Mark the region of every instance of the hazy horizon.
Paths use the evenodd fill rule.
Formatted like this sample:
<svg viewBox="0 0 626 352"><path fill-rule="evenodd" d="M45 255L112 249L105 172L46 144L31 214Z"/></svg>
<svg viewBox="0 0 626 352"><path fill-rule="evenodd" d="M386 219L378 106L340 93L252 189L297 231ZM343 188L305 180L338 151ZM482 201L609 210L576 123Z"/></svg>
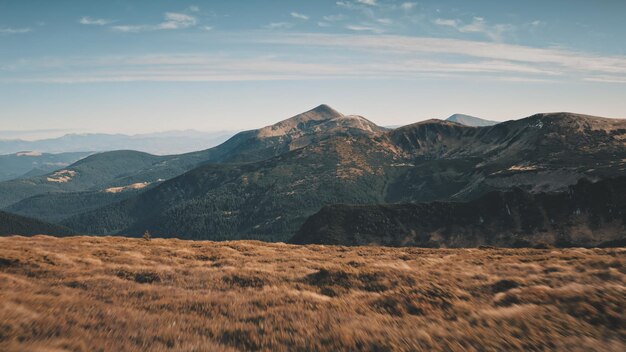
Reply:
<svg viewBox="0 0 626 352"><path fill-rule="evenodd" d="M252 126L240 129L228 130L203 130L192 128L149 131L151 130L127 132L116 130L102 130L98 131L70 129L49 129L17 130L0 130L0 140L4 141L13 140L36 141L46 139L51 139L58 138L69 135L95 135L99 134L116 135L122 135L134 137L143 136L151 136L170 133L182 133L187 132L191 133L212 134L234 134L241 131L256 129L271 125L280 121L299 114L299 113L286 116L280 117L266 125ZM429 119L436 119L445 120L450 117L457 114L467 115L487 120L489 119L461 112L457 112L448 116L428 117L423 117L404 124L395 124L393 123L382 125L364 115L363 117L367 118L381 127L394 128ZM529 117L530 116L520 116L495 120L501 122ZM543 111L535 113L556 113L562 111ZM347 115L360 115L356 114L346 113L338 111ZM615 118L616 117L600 116L599 117ZM301 113L308 111L308 109L300 112Z"/></svg>
<svg viewBox="0 0 626 352"><path fill-rule="evenodd" d="M625 118L626 54L622 16L626 11L626 1L604 1L601 6L592 1L536 1L503 4L491 1L394 1L372 0L329 1L265 1L261 4L223 1L123 1L91 2L68 0L55 2L28 0L0 2L0 121L3 130L69 130L81 132L133 134L175 130L232 131L263 127L326 102L342 113L361 115L382 126L399 125L461 113L497 121L520 118L543 112L564 111L615 118Z"/></svg>

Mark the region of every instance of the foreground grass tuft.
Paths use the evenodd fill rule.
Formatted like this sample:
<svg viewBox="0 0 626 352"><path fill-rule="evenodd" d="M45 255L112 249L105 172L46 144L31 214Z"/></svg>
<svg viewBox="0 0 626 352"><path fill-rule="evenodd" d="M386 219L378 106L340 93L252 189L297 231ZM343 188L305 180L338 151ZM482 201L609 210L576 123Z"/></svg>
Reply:
<svg viewBox="0 0 626 352"><path fill-rule="evenodd" d="M537 350L590 351L626 350L626 249L435 249L320 246L298 246L247 241L214 243L175 240L84 237L64 238L37 236L0 238L0 351L218 351L336 351L340 350L393 351Z"/></svg>

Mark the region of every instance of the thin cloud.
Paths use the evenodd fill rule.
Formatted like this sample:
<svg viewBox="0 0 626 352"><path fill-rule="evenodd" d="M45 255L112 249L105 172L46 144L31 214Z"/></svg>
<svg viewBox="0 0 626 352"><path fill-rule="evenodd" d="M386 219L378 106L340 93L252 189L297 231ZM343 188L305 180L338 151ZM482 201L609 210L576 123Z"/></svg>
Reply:
<svg viewBox="0 0 626 352"><path fill-rule="evenodd" d="M346 19L346 16L341 14L334 14L336 15L331 15L323 16L323 20L331 22L338 21L340 21Z"/></svg>
<svg viewBox="0 0 626 352"><path fill-rule="evenodd" d="M356 0L356 2L367 5L371 6L375 6L377 5L377 1L375 0Z"/></svg>
<svg viewBox="0 0 626 352"><path fill-rule="evenodd" d="M400 8L407 11L412 9L416 7L417 5L417 3L413 2L405 2L399 5Z"/></svg>
<svg viewBox="0 0 626 352"><path fill-rule="evenodd" d="M353 3L349 1L337 1L336 4L337 6L349 9L354 9L358 7L358 6Z"/></svg>
<svg viewBox="0 0 626 352"><path fill-rule="evenodd" d="M169 12L165 14L165 21L158 25L160 29L175 29L186 28L194 26L197 24L196 18L186 14Z"/></svg>
<svg viewBox="0 0 626 352"><path fill-rule="evenodd" d="M490 26L486 22L483 17L474 17L471 23L465 24L461 21L457 19L441 19L439 18L433 21L436 24L442 26L450 27L462 33L480 33L495 41L501 41L503 33L514 30L514 26L506 24L498 24Z"/></svg>
<svg viewBox="0 0 626 352"><path fill-rule="evenodd" d="M36 68L43 64L49 69L58 69L44 76L20 75L16 81L24 82L71 83L104 82L160 81L216 81L322 79L351 78L388 78L439 77L456 78L468 75L474 79L476 74L485 75L502 80L509 78L517 80L524 79L518 74L529 73L542 74L539 78L527 77L526 81L543 79L553 73L538 70L530 66L503 62L448 63L430 60L416 59L407 60L391 57L378 61L356 63L352 62L304 62L300 60L280 59L273 57L251 57L247 58L225 57L216 57L212 55L182 55L165 54L157 55L104 57L95 59L78 58L70 60L61 60L51 67L48 61L27 62L25 67Z"/></svg>
<svg viewBox="0 0 626 352"><path fill-rule="evenodd" d="M155 26L147 25L118 25L116 26L112 26L111 29L118 32L137 32L154 30L159 29Z"/></svg>
<svg viewBox="0 0 626 352"><path fill-rule="evenodd" d="M453 19L441 19L439 18L433 21L433 22L438 25L442 26L446 26L450 27L457 28L459 25L458 21Z"/></svg>
<svg viewBox="0 0 626 352"><path fill-rule="evenodd" d="M175 54L97 57L51 58L0 63L9 68L2 77L2 82L40 82L63 83L128 81L212 81L322 79L411 79L429 77L438 77L448 79L484 79L501 81L534 83L582 81L626 84L626 56L601 56L555 48L535 48L524 46L466 40L367 34L372 30L363 25L352 27L358 34L338 34L265 32L230 34L228 41L245 45L270 45L293 46L293 50L279 56L243 54L236 56L222 56L214 54ZM304 44L309 48L322 48L339 49L334 56L301 54L298 49Z"/></svg>
<svg viewBox="0 0 626 352"><path fill-rule="evenodd" d="M33 30L30 28L18 28L2 27L4 28L0 28L0 34L10 35L11 34L22 34L31 32Z"/></svg>
<svg viewBox="0 0 626 352"><path fill-rule="evenodd" d="M294 25L292 23L286 22L272 22L270 23L264 27L268 29L285 29L290 28Z"/></svg>
<svg viewBox="0 0 626 352"><path fill-rule="evenodd" d="M296 12L292 12L290 13L291 17L298 19L305 20L309 20L309 16L306 15L301 13Z"/></svg>
<svg viewBox="0 0 626 352"><path fill-rule="evenodd" d="M83 16L85 17L80 18L78 22L81 24L86 25L91 25L102 26L107 25L113 22L112 20L104 19L95 19L88 16Z"/></svg>
<svg viewBox="0 0 626 352"><path fill-rule="evenodd" d="M185 29L196 26L198 22L195 17L184 13L168 12L164 14L164 21L156 25L119 25L110 27L112 30L120 32L140 32L144 31L167 30Z"/></svg>
<svg viewBox="0 0 626 352"><path fill-rule="evenodd" d="M590 82L611 83L622 84L626 84L626 77L606 76L593 76L591 77L587 77L583 80Z"/></svg>
<svg viewBox="0 0 626 352"><path fill-rule="evenodd" d="M352 31L361 32L365 32L380 33L384 32L381 29L373 26L361 25L346 25L345 28Z"/></svg>
<svg viewBox="0 0 626 352"><path fill-rule="evenodd" d="M299 45L305 43L310 46L332 47L364 51L382 55L454 55L461 59L467 60L472 58L523 63L549 68L550 70L565 73L601 72L626 76L626 56L601 56L555 48L540 48L491 42L483 42L455 39L423 37L415 37L391 35L352 35L300 33L273 37L259 40L274 43ZM363 27L356 27L357 30L367 30Z"/></svg>

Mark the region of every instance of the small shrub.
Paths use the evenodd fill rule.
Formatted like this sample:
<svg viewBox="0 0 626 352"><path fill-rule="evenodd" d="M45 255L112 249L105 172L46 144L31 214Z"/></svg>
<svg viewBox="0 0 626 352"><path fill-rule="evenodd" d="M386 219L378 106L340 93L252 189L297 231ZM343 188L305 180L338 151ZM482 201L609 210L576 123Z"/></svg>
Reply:
<svg viewBox="0 0 626 352"><path fill-rule="evenodd" d="M118 270L116 273L117 276L121 278L143 284L150 283L160 282L161 278L159 274L155 272L145 271L134 272L125 270Z"/></svg>
<svg viewBox="0 0 626 352"><path fill-rule="evenodd" d="M504 292L514 288L520 287L519 283L513 280L505 279L503 279L498 281L491 285L492 291L495 293Z"/></svg>

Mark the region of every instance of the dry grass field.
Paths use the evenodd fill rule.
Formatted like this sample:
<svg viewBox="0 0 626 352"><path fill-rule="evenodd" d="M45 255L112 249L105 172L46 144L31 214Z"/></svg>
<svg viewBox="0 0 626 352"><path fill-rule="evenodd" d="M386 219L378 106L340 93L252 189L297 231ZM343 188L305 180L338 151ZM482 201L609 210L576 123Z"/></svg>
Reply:
<svg viewBox="0 0 626 352"><path fill-rule="evenodd" d="M626 351L626 324L623 313L626 305L626 249L452 249L302 246L245 241L216 243L174 240L83 237L61 238L40 236L0 238L0 351L256 351L432 351L499 350Z"/></svg>

